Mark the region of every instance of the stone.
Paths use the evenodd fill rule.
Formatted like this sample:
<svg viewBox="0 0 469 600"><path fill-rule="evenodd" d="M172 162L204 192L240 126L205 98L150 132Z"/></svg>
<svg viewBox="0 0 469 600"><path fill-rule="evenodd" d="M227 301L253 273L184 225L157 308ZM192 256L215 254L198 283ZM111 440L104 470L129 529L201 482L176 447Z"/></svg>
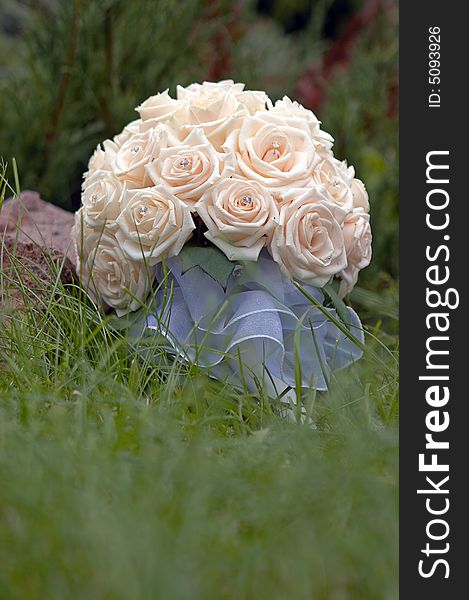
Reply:
<svg viewBox="0 0 469 600"><path fill-rule="evenodd" d="M20 199L14 198L5 201L0 214L0 308L15 309L23 307L25 303L45 296L57 272L56 267L61 266L60 276L63 283L72 283L75 279L75 267L76 259L71 237L71 231L74 221L73 214L44 201L37 192L25 191L21 195Z"/></svg>
<svg viewBox="0 0 469 600"><path fill-rule="evenodd" d="M57 268L60 268L60 279L65 284L70 284L76 281L74 264L62 253L52 249L43 249L32 242L21 242L11 236L4 236L0 241L0 308L15 309L21 308L27 302L36 302L38 298L43 298L47 296L48 290L56 278Z"/></svg>
<svg viewBox="0 0 469 600"><path fill-rule="evenodd" d="M24 191L19 198L11 198L4 203L0 216L0 238L6 235L25 243L32 242L43 248L51 248L56 252L68 257L72 264L76 265L76 259L70 233L74 223L74 215L43 200L37 192L31 191Z"/></svg>

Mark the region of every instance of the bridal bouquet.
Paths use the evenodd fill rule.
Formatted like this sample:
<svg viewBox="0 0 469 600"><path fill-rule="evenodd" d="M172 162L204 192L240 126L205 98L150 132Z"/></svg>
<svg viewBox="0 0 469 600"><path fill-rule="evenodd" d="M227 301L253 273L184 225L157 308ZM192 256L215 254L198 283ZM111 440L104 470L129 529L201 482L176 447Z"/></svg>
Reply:
<svg viewBox="0 0 469 600"><path fill-rule="evenodd" d="M120 134L98 146L91 158L83 182L82 206L77 213L74 234L82 281L102 306L128 325L135 340L158 335L178 360L193 361L220 379L253 387L262 379L280 393L286 386L298 385L325 390L334 370L349 365L360 357L363 332L356 313L340 301L355 286L359 271L370 263L371 253L368 194L351 166L333 157L333 140L312 112L286 97L273 103L263 91L244 91L244 84L223 81L178 87L175 100L167 91L148 98L136 109L140 118L128 124Z"/></svg>

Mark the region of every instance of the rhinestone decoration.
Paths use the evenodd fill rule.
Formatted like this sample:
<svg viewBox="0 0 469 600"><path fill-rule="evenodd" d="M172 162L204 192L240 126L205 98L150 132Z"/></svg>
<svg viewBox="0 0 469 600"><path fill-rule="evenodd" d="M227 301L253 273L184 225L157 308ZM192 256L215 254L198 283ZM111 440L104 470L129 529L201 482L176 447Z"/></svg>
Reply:
<svg viewBox="0 0 469 600"><path fill-rule="evenodd" d="M140 151L140 146L138 145L134 145L136 146L131 147L131 153L136 154Z"/></svg>
<svg viewBox="0 0 469 600"><path fill-rule="evenodd" d="M143 217L147 214L149 209L148 208L146 205L143 205L139 207L138 212L139 216L142 217Z"/></svg>
<svg viewBox="0 0 469 600"><path fill-rule="evenodd" d="M98 195L95 193L93 193L90 198L90 200L93 205L96 204L96 203L98 199Z"/></svg>
<svg viewBox="0 0 469 600"><path fill-rule="evenodd" d="M271 144L274 149L276 149L280 148L280 143L277 141L273 141L272 144Z"/></svg>
<svg viewBox="0 0 469 600"><path fill-rule="evenodd" d="M179 162L179 166L183 168L187 168L189 166L190 162L187 158L182 158Z"/></svg>
<svg viewBox="0 0 469 600"><path fill-rule="evenodd" d="M242 197L241 201L241 205L245 207L250 206L253 204L252 196L246 195Z"/></svg>

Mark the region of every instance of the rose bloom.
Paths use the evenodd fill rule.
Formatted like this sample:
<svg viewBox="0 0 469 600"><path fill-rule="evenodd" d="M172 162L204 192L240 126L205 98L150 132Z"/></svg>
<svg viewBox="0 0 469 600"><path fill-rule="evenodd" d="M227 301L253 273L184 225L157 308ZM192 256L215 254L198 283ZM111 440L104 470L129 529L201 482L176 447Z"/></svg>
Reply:
<svg viewBox="0 0 469 600"><path fill-rule="evenodd" d="M121 202L123 209L117 220L118 229L116 236L125 255L130 259L136 261L147 261L151 266L161 261L163 255L167 257L176 256L190 237L195 226L188 206L161 185L139 190L124 190Z"/></svg>
<svg viewBox="0 0 469 600"><path fill-rule="evenodd" d="M115 142L111 140L105 140L102 145L98 144L93 154L90 158L88 164L88 171L84 174L84 178L91 175L96 171L112 171L114 166L115 157L119 148Z"/></svg>
<svg viewBox="0 0 469 600"><path fill-rule="evenodd" d="M148 294L154 279L154 270L142 263L128 260L124 255L113 232L106 228L100 230L88 228L83 219L82 209L75 214L75 224L72 232L77 256L77 269L80 274L83 285L95 299L103 303L105 308L113 308L119 316L138 309L146 298Z"/></svg>
<svg viewBox="0 0 469 600"><path fill-rule="evenodd" d="M274 105L269 100L267 104L269 112L285 119L302 119L307 123L317 152L322 158L326 158L330 156L334 140L332 136L320 128L321 123L313 112L305 108L297 102L285 96L282 100L277 100Z"/></svg>
<svg viewBox="0 0 469 600"><path fill-rule="evenodd" d="M164 145L165 133L163 129L151 129L143 133L136 133L130 136L122 145L119 149L115 157L114 166L114 172L119 178L126 181L127 187L140 188L146 187L148 183L148 178L144 167L158 155L161 146Z"/></svg>
<svg viewBox="0 0 469 600"><path fill-rule="evenodd" d="M136 119L125 126L121 133L117 134L112 140L117 147L118 150L124 143L130 139L133 135L141 133L142 119Z"/></svg>
<svg viewBox="0 0 469 600"><path fill-rule="evenodd" d="M328 201L326 196L317 187L307 189L293 189L285 194L284 202L280 207L279 225L275 230L269 249L274 259L286 275L321 288L335 275L344 269L347 263L342 228L342 224L347 212Z"/></svg>
<svg viewBox="0 0 469 600"><path fill-rule="evenodd" d="M236 155L237 163L237 171L249 179L256 180L264 186L278 193L289 188L306 186L311 180L311 171L316 166L320 159L315 149L307 122L302 119L288 119L266 112L258 112L255 116L243 118L240 130L233 130L224 147L226 151L231 151Z"/></svg>
<svg viewBox="0 0 469 600"><path fill-rule="evenodd" d="M352 189L352 183L354 179L355 172L353 167L348 167L346 161L339 161L332 156L322 161L313 171L312 178L315 185L323 185L330 200L348 211L352 210L354 206L354 195Z"/></svg>
<svg viewBox="0 0 469 600"><path fill-rule="evenodd" d="M195 129L189 135L185 141L179 145L168 147L161 150L158 157L146 166L148 176L155 185L161 183L179 198L183 200L193 209L194 205L209 188L222 177L230 176L234 171L234 161L231 155L218 153L208 141L201 129Z"/></svg>
<svg viewBox="0 0 469 600"><path fill-rule="evenodd" d="M232 80L223 80L219 82L208 82L206 81L201 84L195 83L190 85L185 88L178 87L178 98L187 98L188 92L192 97L202 96L231 95L247 110L249 114L253 114L259 110L265 110L266 104L269 100L268 96L264 91L244 90L245 84L241 83L236 83Z"/></svg>
<svg viewBox="0 0 469 600"><path fill-rule="evenodd" d="M232 178L221 180L212 188L206 192L195 207L208 229L204 236L223 251L229 260L257 260L259 253L269 240L278 221L278 209L269 191L256 182L243 179Z"/></svg>
<svg viewBox="0 0 469 600"><path fill-rule="evenodd" d="M164 123L168 121L182 109L182 103L178 100L173 99L166 90L165 92L159 93L148 98L139 106L136 109L145 125L144 126L145 130L149 126L153 127L160 123Z"/></svg>
<svg viewBox="0 0 469 600"><path fill-rule="evenodd" d="M122 182L110 171L98 170L87 175L83 183L82 203L84 211L83 216L88 226L92 228L102 228L107 222L110 228L114 227L116 220L121 212L120 199L123 189Z"/></svg>
<svg viewBox="0 0 469 600"><path fill-rule="evenodd" d="M208 82L201 84L193 84L185 88L177 86L177 98L184 104L184 110L179 113L176 120L181 128L187 132L194 128L202 128L209 141L213 144L216 150L221 151L229 133L240 124L240 117L252 114L258 110L265 110L265 105L268 98L264 92L258 91L244 91L244 84L239 83L235 84L232 80L227 80L216 83Z"/></svg>
<svg viewBox="0 0 469 600"><path fill-rule="evenodd" d="M369 198L364 183L359 179L355 178L352 182L351 186L353 197L353 208L361 208L364 212L368 213L370 208L369 205Z"/></svg>
<svg viewBox="0 0 469 600"><path fill-rule="evenodd" d="M339 275L341 282L339 290L339 296L343 297L351 292L358 279L359 271L370 264L372 253L372 235L369 220L369 215L361 208L357 208L350 214L346 218L343 225L343 230L344 240L347 258L347 266Z"/></svg>
<svg viewBox="0 0 469 600"><path fill-rule="evenodd" d="M104 226L99 230L88 226L85 219L85 207L82 206L74 215L74 225L71 232L71 238L73 242L77 261L77 272L80 273L90 253L97 248L97 243L103 232L105 227Z"/></svg>

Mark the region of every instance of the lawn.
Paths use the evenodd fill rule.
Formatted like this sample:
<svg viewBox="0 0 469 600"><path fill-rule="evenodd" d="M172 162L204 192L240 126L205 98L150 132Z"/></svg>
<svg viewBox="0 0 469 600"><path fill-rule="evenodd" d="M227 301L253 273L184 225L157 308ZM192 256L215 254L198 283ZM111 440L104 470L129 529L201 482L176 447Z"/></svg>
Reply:
<svg viewBox="0 0 469 600"><path fill-rule="evenodd" d="M368 335L366 357L354 367L338 375L329 392L307 396L308 418L296 423L293 413L260 392L260 398L213 381L195 367L179 366L162 354L158 367L145 362L121 335L115 333L77 287L62 285L57 274L53 287L36 285L34 294L22 282L12 283L18 263L10 254L11 266L2 272L4 294L14 287L25 299L25 308L14 313L3 308L0 335L0 598L357 598L384 599L397 597L397 356L381 346L379 330Z"/></svg>

